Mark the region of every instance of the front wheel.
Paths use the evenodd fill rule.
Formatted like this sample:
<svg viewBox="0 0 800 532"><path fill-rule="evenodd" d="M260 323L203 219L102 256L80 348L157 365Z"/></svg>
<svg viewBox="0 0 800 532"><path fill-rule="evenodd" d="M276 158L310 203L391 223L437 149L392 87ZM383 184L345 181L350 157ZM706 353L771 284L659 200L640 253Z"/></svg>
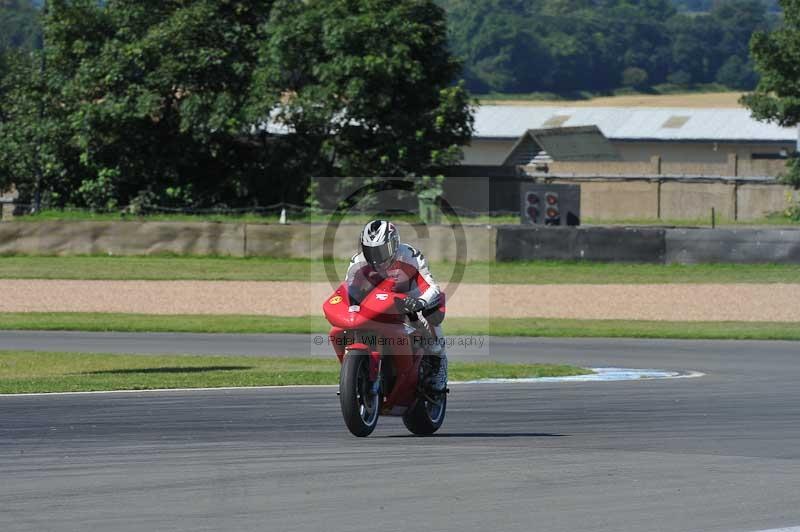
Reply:
<svg viewBox="0 0 800 532"><path fill-rule="evenodd" d="M407 429L415 435L432 435L440 428L443 423L445 416L447 401L447 393L442 393L435 398L421 397L417 401L406 413L403 417L403 421Z"/></svg>
<svg viewBox="0 0 800 532"><path fill-rule="evenodd" d="M363 351L351 351L346 354L341 368L339 385L341 410L345 423L352 434L358 437L364 437L370 435L376 426L379 416L380 394L372 394L372 384L369 379L369 356Z"/></svg>

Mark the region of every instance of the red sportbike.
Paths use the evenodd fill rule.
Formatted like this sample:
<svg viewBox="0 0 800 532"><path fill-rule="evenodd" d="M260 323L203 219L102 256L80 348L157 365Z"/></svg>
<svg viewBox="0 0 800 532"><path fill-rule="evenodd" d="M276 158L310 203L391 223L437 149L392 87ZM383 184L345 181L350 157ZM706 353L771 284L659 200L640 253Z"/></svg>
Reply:
<svg viewBox="0 0 800 532"><path fill-rule="evenodd" d="M426 336L416 325L416 315L403 313L396 301L406 296L393 292L394 280L386 279L374 284L369 279L357 277L351 284L344 283L325 301L323 308L325 316L332 326L329 337L341 365L339 391L342 414L348 428L354 436L367 437L375 428L380 415L402 416L405 426L416 435L430 435L437 431L444 421L447 399L447 391L436 393L421 385L434 370L422 341Z"/></svg>

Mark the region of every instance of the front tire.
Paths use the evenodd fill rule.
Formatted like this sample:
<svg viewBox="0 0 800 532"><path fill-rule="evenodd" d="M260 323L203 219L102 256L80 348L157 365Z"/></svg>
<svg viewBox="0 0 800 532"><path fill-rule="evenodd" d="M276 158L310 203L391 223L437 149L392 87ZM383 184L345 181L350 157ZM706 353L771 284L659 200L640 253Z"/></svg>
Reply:
<svg viewBox="0 0 800 532"><path fill-rule="evenodd" d="M442 425L445 417L447 401L447 394L443 393L437 398L438 404L423 397L419 398L412 408L403 416L403 421L407 429L415 435L426 436L434 434Z"/></svg>
<svg viewBox="0 0 800 532"><path fill-rule="evenodd" d="M379 416L380 394L371 394L372 384L369 379L369 357L365 351L351 351L346 354L341 368L339 385L341 410L345 423L352 434L358 437L365 437L371 434L376 427Z"/></svg>

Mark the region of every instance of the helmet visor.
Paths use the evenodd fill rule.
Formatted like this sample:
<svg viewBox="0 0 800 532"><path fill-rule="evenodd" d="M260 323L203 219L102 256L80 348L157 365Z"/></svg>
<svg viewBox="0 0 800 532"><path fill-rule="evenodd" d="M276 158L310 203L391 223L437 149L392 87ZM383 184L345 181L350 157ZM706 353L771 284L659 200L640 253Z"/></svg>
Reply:
<svg viewBox="0 0 800 532"><path fill-rule="evenodd" d="M385 244L378 246L362 246L363 253L365 258L371 265L375 266L384 265L393 258L393 254L390 249L389 245Z"/></svg>

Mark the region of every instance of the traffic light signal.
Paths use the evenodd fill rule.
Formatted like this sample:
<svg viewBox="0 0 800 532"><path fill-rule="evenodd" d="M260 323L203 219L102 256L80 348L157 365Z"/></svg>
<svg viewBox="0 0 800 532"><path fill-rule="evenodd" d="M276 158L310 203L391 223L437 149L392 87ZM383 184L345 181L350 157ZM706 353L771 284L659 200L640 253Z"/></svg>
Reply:
<svg viewBox="0 0 800 532"><path fill-rule="evenodd" d="M539 222L540 208L541 208L539 196L533 192L528 192L526 196L526 207L525 211L527 215L531 222L535 224Z"/></svg>
<svg viewBox="0 0 800 532"><path fill-rule="evenodd" d="M580 185L540 183L523 183L520 188L520 215L521 223L527 225L570 226L580 225Z"/></svg>
<svg viewBox="0 0 800 532"><path fill-rule="evenodd" d="M561 213L560 215L559 197L558 193L552 192L547 192L545 195L545 201L546 205L545 208L544 225L560 225L560 221Z"/></svg>

